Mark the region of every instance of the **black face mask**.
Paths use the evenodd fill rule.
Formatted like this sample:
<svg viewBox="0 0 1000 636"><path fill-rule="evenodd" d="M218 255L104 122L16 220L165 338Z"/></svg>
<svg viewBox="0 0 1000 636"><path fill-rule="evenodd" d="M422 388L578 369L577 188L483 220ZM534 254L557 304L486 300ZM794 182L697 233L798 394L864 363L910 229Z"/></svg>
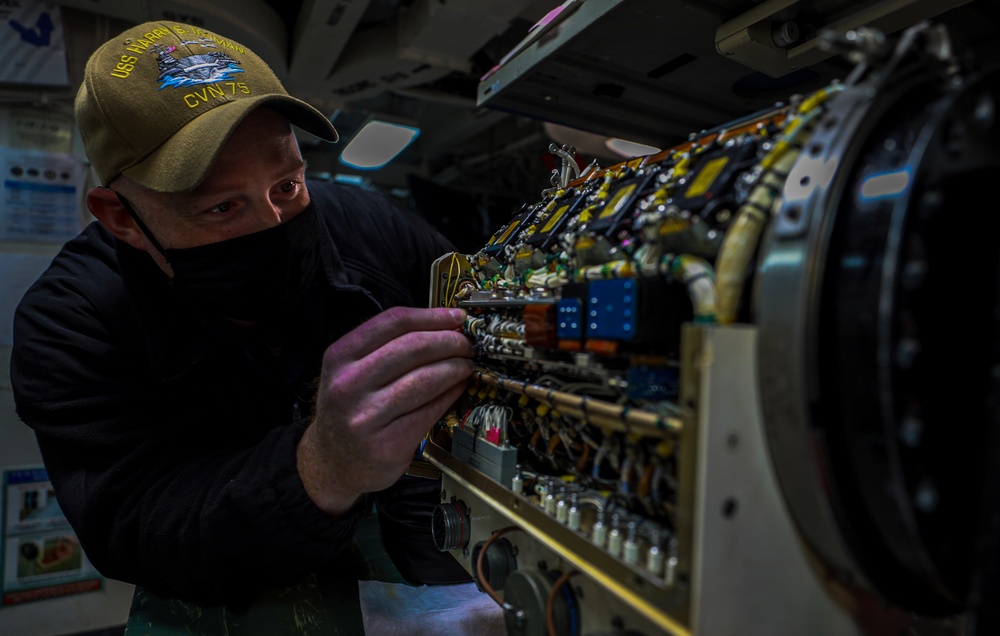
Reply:
<svg viewBox="0 0 1000 636"><path fill-rule="evenodd" d="M201 308L220 317L260 323L269 323L283 316L301 295L311 281L319 261L318 241L319 231L318 216L312 204L293 218L274 227L251 234L197 247L164 250L164 256L173 269L175 287Z"/></svg>
<svg viewBox="0 0 1000 636"><path fill-rule="evenodd" d="M174 273L173 286L200 309L220 317L262 324L272 323L283 317L311 282L319 263L319 222L315 206L311 204L293 218L274 227L251 234L191 248L162 248L142 222L138 221L139 226L172 267ZM130 209L133 219L139 217Z"/></svg>

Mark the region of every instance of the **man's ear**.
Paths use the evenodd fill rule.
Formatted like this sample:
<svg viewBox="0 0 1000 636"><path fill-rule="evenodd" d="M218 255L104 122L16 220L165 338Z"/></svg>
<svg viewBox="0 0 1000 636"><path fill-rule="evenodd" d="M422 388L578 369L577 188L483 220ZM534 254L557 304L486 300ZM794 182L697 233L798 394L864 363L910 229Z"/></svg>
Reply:
<svg viewBox="0 0 1000 636"><path fill-rule="evenodd" d="M87 204L90 211L101 224L118 239L139 250L148 251L143 235L132 217L122 204L115 192L109 188L103 187L97 187L90 190L87 195Z"/></svg>

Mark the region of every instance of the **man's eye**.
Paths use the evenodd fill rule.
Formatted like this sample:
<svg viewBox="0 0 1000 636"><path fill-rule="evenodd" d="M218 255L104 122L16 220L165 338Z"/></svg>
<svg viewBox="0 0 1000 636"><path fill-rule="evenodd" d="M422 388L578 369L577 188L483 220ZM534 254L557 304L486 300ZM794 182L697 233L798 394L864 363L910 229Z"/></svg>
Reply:
<svg viewBox="0 0 1000 636"><path fill-rule="evenodd" d="M211 213L217 214L221 214L227 212L231 209L231 202L226 202L213 207L208 210Z"/></svg>
<svg viewBox="0 0 1000 636"><path fill-rule="evenodd" d="M298 183L295 181L290 181L285 183L280 186L281 191L285 193L291 192L297 187Z"/></svg>

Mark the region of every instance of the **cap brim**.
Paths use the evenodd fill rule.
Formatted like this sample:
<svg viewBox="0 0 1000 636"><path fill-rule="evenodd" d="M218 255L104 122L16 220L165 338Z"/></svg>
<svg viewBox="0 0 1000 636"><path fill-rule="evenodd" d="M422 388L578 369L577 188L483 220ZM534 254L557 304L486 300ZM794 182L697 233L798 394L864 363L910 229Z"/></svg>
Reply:
<svg viewBox="0 0 1000 636"><path fill-rule="evenodd" d="M218 106L200 115L181 128L163 144L140 162L123 170L122 174L144 187L161 192L180 192L193 189L205 179L229 138L242 121L255 109L265 105L284 115L292 124L326 141L335 142L340 138L331 121L315 108L292 96L271 94L257 98L243 99ZM206 140L211 140L211 145L207 148Z"/></svg>

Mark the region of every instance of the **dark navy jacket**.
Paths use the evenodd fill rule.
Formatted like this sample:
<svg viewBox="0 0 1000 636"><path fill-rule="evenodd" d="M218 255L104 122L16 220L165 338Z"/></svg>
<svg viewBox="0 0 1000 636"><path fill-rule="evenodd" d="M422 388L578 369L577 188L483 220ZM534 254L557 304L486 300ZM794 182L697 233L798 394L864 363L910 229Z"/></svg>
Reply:
<svg viewBox="0 0 1000 636"><path fill-rule="evenodd" d="M295 467L297 443L310 416L323 351L330 342L384 308L398 305L427 306L430 262L453 249L428 223L384 198L358 188L309 181L309 191L322 220L323 273L289 327L281 358L275 358L252 339L186 305L147 255L117 241L97 222L66 244L43 275L24 296L15 313L11 375L17 414L33 429L61 507L77 533L88 557L103 575L203 604L248 602L265 586L282 587L318 570L336 570L338 553L352 537L361 512L334 520L317 509L306 494ZM447 583L470 580L449 554L435 551L430 535L430 511L437 502L439 484L432 480L405 477L395 488L376 496L386 548L406 578L416 583Z"/></svg>

